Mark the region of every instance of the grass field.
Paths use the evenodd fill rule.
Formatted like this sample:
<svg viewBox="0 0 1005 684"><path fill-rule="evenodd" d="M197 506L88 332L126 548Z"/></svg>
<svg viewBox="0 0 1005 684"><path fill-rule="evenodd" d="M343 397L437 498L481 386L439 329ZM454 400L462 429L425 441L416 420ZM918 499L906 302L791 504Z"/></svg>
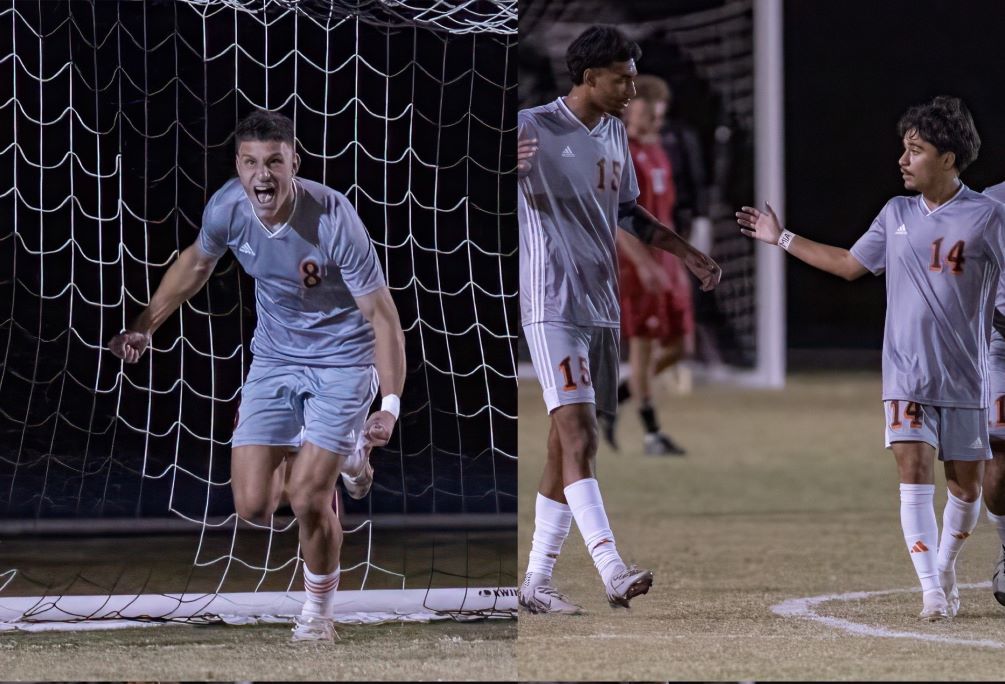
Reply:
<svg viewBox="0 0 1005 684"><path fill-rule="evenodd" d="M611 611L578 531L573 530L555 570L556 585L585 607L586 615L572 617L520 615L518 649L520 680L942 679L1000 679L1005 658L1005 612L986 587L962 590L963 611L952 624L927 625L917 621L921 594L910 592L917 583L900 531L897 480L892 457L882 446L883 419L878 374L808 374L790 377L785 391L758 391L699 386L691 396L660 398L664 424L689 452L684 459L642 456L638 420L630 408L619 424L620 454L601 447L598 476L621 555L655 570L655 584L648 595L634 599L631 611ZM534 496L543 460L547 420L536 382L520 385L520 573L524 568L532 534ZM958 563L961 583L987 583L997 552L997 538L983 519ZM902 592L823 601L811 609L829 622L777 615L771 608L791 599L887 590ZM941 474L936 488L939 519L945 495ZM900 636L878 637L879 629Z"/></svg>
<svg viewBox="0 0 1005 684"><path fill-rule="evenodd" d="M461 623L447 620L428 624L396 624L337 627L342 640L333 644L291 644L289 625L173 625L133 629L39 633L3 632L0 636L0 680L70 681L327 680L408 680L412 679L515 680L517 624L513 619ZM221 576L223 563L193 569L195 541L192 536L21 540L4 541L1 565L22 570L3 594L7 596L152 592L212 591ZM436 533L383 533L369 558L378 566L406 575L406 587L463 586L467 577L473 586L513 586L514 533L445 531ZM222 591L251 591L263 576L233 563ZM235 556L256 562L266 546L252 533L241 535ZM349 535L343 554L343 567L366 557L365 538ZM230 551L228 535L210 535L204 543L202 561ZM275 539L271 552L275 560L295 554L295 535ZM269 573L261 589L282 591L290 581L288 570ZM400 588L401 580L372 570L368 588ZM343 589L359 589L362 571L346 575ZM299 577L293 589L303 588Z"/></svg>

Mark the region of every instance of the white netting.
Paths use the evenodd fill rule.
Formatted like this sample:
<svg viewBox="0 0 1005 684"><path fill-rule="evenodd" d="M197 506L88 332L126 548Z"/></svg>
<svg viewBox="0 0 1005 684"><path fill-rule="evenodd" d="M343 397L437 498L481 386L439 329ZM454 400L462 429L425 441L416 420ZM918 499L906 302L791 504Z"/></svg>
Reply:
<svg viewBox="0 0 1005 684"><path fill-rule="evenodd" d="M227 255L208 284L157 332L151 352L136 366L124 367L103 345L144 307L173 258L196 238L205 201L233 173L233 127L256 106L281 111L295 120L302 175L344 192L357 207L382 261L406 334L408 374L396 439L374 457L375 491L363 502L347 502L344 519L352 525L343 559L343 589L512 584L514 541L494 545L469 532L417 542L415 535L374 532L374 520L423 527L500 527L515 519L515 305L517 290L513 140L515 117L515 2L335 2L312 0L57 3L16 0L0 13L0 91L11 94L0 108L12 124L0 149L0 196L9 218L0 237L0 318L0 431L0 534L51 529L72 520L112 530L126 518L135 531L169 528L181 534L133 555L171 556L176 572L138 574L93 567L93 557L61 572L33 567L31 543L8 545L0 585L3 596L47 594L58 609L62 594L286 590L301 588L295 524L287 518L259 531L235 520L229 482L229 443L254 323L253 284Z"/></svg>
<svg viewBox="0 0 1005 684"><path fill-rule="evenodd" d="M678 204L674 217L678 228L723 266L723 280L713 294L696 296L697 357L713 366L723 363L742 368L752 366L757 358L755 264L754 243L739 234L733 214L736 207L750 202L753 194L753 8L751 0L696 0L675 4L651 0L629 3L608 0L522 1L520 15L521 48L520 57L521 106L534 106L567 91L571 84L566 73L565 50L575 37L594 23L613 23L641 45L643 53L638 72L657 75L667 80L673 92L670 121L665 137L671 148Z"/></svg>

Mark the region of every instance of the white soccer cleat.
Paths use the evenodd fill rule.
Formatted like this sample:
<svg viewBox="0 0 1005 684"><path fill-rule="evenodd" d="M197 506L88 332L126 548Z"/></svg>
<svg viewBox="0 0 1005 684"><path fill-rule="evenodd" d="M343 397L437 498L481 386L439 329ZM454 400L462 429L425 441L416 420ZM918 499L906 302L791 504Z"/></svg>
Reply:
<svg viewBox="0 0 1005 684"><path fill-rule="evenodd" d="M582 607L572 603L570 599L548 583L531 586L526 586L526 581L518 595L518 604L532 614L550 614L577 615L582 613Z"/></svg>
<svg viewBox="0 0 1005 684"><path fill-rule="evenodd" d="M621 607L630 608L630 600L636 596L648 593L653 581L653 574L651 570L640 569L636 565L631 565L616 573L605 585L608 600L612 608Z"/></svg>
<svg viewBox="0 0 1005 684"><path fill-rule="evenodd" d="M333 641L340 638L334 628L333 619L316 616L307 616L301 615L295 617L292 638L292 642Z"/></svg>
<svg viewBox="0 0 1005 684"><path fill-rule="evenodd" d="M992 579L992 591L995 598L1001 605L1005 606L1005 545L1003 545L1002 550L994 569Z"/></svg>
<svg viewBox="0 0 1005 684"><path fill-rule="evenodd" d="M363 499L369 492L373 482L373 469L369 461L369 457L372 447L366 444L365 438L361 435L357 441L356 446L352 453L346 457L341 474L342 480L348 494L354 499Z"/></svg>
<svg viewBox="0 0 1005 684"><path fill-rule="evenodd" d="M924 592L924 605L919 617L922 621L931 622L947 622L951 620L950 607L943 589L937 589Z"/></svg>
<svg viewBox="0 0 1005 684"><path fill-rule="evenodd" d="M960 598L958 585L955 571L955 567L939 572L940 582L947 601L949 618L956 617L959 611L960 605Z"/></svg>

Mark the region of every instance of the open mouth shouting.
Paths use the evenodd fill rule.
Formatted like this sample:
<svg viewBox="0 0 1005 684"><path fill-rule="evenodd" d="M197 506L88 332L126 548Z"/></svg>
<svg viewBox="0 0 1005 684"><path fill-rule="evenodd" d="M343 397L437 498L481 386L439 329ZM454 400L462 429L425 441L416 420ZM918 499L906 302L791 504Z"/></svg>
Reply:
<svg viewBox="0 0 1005 684"><path fill-rule="evenodd" d="M274 202L276 195L276 188L272 185L255 185L253 188L255 196L259 204L263 206L269 206Z"/></svg>

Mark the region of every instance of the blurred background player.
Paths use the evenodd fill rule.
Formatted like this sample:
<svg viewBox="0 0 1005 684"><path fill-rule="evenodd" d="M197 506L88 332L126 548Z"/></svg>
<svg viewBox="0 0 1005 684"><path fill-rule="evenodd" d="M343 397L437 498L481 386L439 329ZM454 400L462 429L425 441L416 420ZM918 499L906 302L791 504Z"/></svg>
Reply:
<svg viewBox="0 0 1005 684"><path fill-rule="evenodd" d="M344 195L316 182L295 178L299 163L292 120L280 114L258 110L239 123L235 133L237 178L229 180L207 203L199 238L172 263L147 307L126 330L109 341L110 350L128 363L137 363L164 320L205 285L218 260L229 248L246 272L255 279L258 321L251 347L254 358L242 391L239 419L232 438L232 488L238 516L268 524L285 491L298 522L307 598L294 630L293 641L333 640L332 600L339 583L342 528L331 504L340 472L349 494L359 499L369 491L373 473L368 461L370 447L387 444L396 421L405 372L404 339L398 316L370 239L353 206ZM379 385L383 399L381 409L366 417Z"/></svg>
<svg viewBox="0 0 1005 684"><path fill-rule="evenodd" d="M883 398L886 414L886 445L893 450L900 478L901 520L905 541L923 590L922 619L933 621L952 619L960 605L954 565L964 542L978 523L985 460L991 459L988 430L987 391L987 354L994 307L994 290L1005 265L1005 207L965 186L958 177L976 158L981 143L968 109L958 98L939 97L908 110L897 125L905 149L898 162L906 189L920 194L890 199L864 235L848 250L813 242L783 229L769 205L767 213L748 206L735 214L744 234L779 246L810 265L853 281L867 272L887 274L887 311L883 347ZM934 455L944 462L948 493L940 541L934 509Z"/></svg>
<svg viewBox="0 0 1005 684"><path fill-rule="evenodd" d="M614 413L617 402L620 312L617 282L615 235L618 225L644 242L678 255L707 290L714 288L722 274L718 266L637 204L638 188L621 114L635 93L636 60L642 55L638 46L612 26L593 26L579 35L567 48L566 61L573 86L567 95L545 105L519 111L518 139L521 321L550 417L548 455L538 492L533 540L526 576L519 593L519 603L530 612L575 613L581 610L550 584L555 563L574 518L602 580L610 605L628 607L631 599L650 590L653 572L624 564L617 550L595 474L598 413ZM643 243L627 247L644 253Z"/></svg>
<svg viewBox="0 0 1005 684"><path fill-rule="evenodd" d="M667 252L651 248L625 248L625 243L638 240L623 230L618 232L622 334L629 339L630 378L621 381L618 388L618 405L633 397L637 399L640 420L644 428L644 453L654 455L682 455L686 452L661 430L652 402L652 381L684 357L688 335L693 331L692 291L688 276L679 260ZM636 80L636 95L624 112L624 120L640 192L638 202L665 225L672 226L676 193L674 174L667 153L662 144L661 133L670 97L669 85L662 78L642 74ZM601 420L606 440L616 451L615 418L604 415Z"/></svg>
<svg viewBox="0 0 1005 684"><path fill-rule="evenodd" d="M990 410L989 427L990 440L993 458L987 465L984 481L984 499L987 510L987 517L995 529L1002 547L992 575L992 592L999 603L1005 606L1005 273L997 287L994 322L989 353ZM984 194L1005 204L1005 182L985 189Z"/></svg>

